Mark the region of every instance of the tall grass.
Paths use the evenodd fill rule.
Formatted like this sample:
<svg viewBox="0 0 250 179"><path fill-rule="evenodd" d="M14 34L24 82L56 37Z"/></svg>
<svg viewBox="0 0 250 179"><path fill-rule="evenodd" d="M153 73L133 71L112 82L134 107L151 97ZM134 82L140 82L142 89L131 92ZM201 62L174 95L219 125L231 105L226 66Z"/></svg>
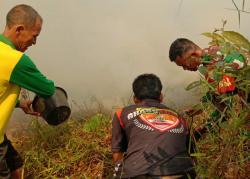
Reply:
<svg viewBox="0 0 250 179"><path fill-rule="evenodd" d="M101 114L97 114L90 118L82 121L72 119L61 125L56 127L45 125L35 120L33 120L29 128L30 129L25 138L22 138L22 143L19 143L18 148L25 160L24 165L24 174L25 178L111 178L112 172L112 166L110 148L110 116Z"/></svg>
<svg viewBox="0 0 250 179"><path fill-rule="evenodd" d="M240 113L236 113L235 111L231 111L230 119L223 121L215 121L212 125L211 130L204 134L200 140L196 142L196 151L192 155L196 156L196 163L197 161L196 169L197 173L200 178L208 178L219 179L223 178L234 179L241 179L249 177L250 169L250 158L249 151L250 147L249 134L249 120L246 120L246 116L248 111L243 109L238 106L238 102L235 102L233 107L239 109ZM188 119L193 121L193 124L192 128L196 128L197 126L207 124L207 122L211 120L209 115L212 109L206 108L204 113L198 116L193 119ZM237 101L238 99L234 99Z"/></svg>
<svg viewBox="0 0 250 179"><path fill-rule="evenodd" d="M54 127L48 125L35 119L32 121L26 134L18 137L19 142L17 147L21 154L25 160L24 165L24 174L25 178L77 178L88 179L101 178L108 179L112 178L113 169L112 158L110 149L111 129L111 116L99 113L83 120L77 120L71 119L61 125ZM197 173L200 178L230 178L234 179L241 178L247 178L250 172L249 153L250 144L249 141L249 127L249 121L242 120L241 116L236 115L228 121L215 124L213 130L204 135L203 138L196 143L196 151L191 155L196 156L197 165L196 166ZM194 118L192 128L203 124L207 121L209 113L206 111L202 114ZM242 111L241 115L247 114Z"/></svg>

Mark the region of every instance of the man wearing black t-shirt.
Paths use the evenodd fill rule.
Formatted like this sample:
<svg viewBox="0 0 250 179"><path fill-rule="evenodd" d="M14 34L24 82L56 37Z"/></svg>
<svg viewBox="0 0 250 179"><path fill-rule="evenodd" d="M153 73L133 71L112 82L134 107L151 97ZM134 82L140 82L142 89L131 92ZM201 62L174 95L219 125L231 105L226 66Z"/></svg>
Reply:
<svg viewBox="0 0 250 179"><path fill-rule="evenodd" d="M185 178L195 178L195 173L193 163L188 153L187 145L188 131L186 122L176 112L162 104L162 93L161 95L162 85L160 80L155 74L144 74L139 76L134 80L133 85L134 99L135 105L131 105L116 111L112 123L112 145L113 159L115 163L115 177L119 178L142 179Z"/></svg>

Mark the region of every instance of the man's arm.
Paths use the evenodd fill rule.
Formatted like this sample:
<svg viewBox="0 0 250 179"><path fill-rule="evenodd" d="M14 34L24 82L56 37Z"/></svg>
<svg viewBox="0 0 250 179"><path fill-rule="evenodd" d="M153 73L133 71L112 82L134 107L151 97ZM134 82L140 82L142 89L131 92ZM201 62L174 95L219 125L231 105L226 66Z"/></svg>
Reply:
<svg viewBox="0 0 250 179"><path fill-rule="evenodd" d="M123 154L127 149L127 142L125 132L123 128L125 126L121 125L121 121L122 122L120 117L122 111L120 110L118 110L114 115L112 122L112 142L111 144L113 157L113 161L115 166L114 169L114 177L119 179L122 174L123 155ZM121 112L118 112L119 111Z"/></svg>
<svg viewBox="0 0 250 179"><path fill-rule="evenodd" d="M11 74L10 79L9 81L21 87L31 91L45 98L52 96L54 94L55 90L54 82L50 80L47 79L36 67L29 57L24 54L23 54L21 58L14 68ZM24 99L26 100L18 100L16 106L17 108L21 108L26 114L37 115L38 117L39 113L33 111L31 108L32 101L28 100Z"/></svg>
<svg viewBox="0 0 250 179"><path fill-rule="evenodd" d="M54 94L55 90L55 86L53 81L47 79L37 68L30 58L24 54L23 55L19 61L16 65L12 73L10 78L10 82L15 84L21 87L31 91L37 94L42 97L46 98L51 96Z"/></svg>
<svg viewBox="0 0 250 179"><path fill-rule="evenodd" d="M127 149L127 142L125 132L121 125L117 115L117 113L115 113L112 122L112 140L111 144L113 156L113 160L115 163L120 160L122 160L123 156L123 151L124 153Z"/></svg>

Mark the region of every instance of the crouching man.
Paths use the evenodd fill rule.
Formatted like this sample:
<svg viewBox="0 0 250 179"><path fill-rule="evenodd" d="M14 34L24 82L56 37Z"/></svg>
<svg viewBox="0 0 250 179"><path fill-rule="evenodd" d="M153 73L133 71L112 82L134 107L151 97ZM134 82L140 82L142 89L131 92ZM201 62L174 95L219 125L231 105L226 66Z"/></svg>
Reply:
<svg viewBox="0 0 250 179"><path fill-rule="evenodd" d="M194 169L193 163L188 153L187 143L187 139L189 135L186 122L176 112L162 104L162 93L161 95L162 85L160 80L155 74L142 74L135 79L133 83L134 101L134 105L127 106L122 109L118 109L114 115L112 123L112 146L113 158L115 165L115 178L142 179L158 179L189 178L195 178L196 175Z"/></svg>

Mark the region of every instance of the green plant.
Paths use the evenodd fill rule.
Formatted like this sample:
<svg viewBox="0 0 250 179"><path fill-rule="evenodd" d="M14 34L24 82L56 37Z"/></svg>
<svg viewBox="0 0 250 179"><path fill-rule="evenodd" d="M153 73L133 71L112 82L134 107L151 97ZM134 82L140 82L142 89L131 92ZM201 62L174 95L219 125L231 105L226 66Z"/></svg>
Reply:
<svg viewBox="0 0 250 179"><path fill-rule="evenodd" d="M197 174L202 178L247 178L250 171L250 159L249 150L250 146L249 137L249 128L250 108L248 98L250 95L250 67L247 60L250 58L250 42L245 37L238 33L233 31L225 31L222 29L221 31L217 31L210 33L202 33L207 37L211 38L213 40L208 44L219 46L222 54L229 54L236 51L243 55L246 61L243 68L239 70L230 70L226 69L226 64L223 62L215 64L211 73L214 81L209 83L203 76L199 81L191 83L187 88L187 90L199 87L201 93L204 98L201 103L197 104L196 107L203 110L203 114L190 119L193 123L192 128L196 128L198 126L206 126L208 130L199 141L196 141L196 153L192 154L197 160ZM222 93L218 92L218 87L223 75L228 75L234 78L235 80L233 84L237 90L237 93L233 94ZM216 58L226 57L221 55L212 57L216 59L214 60L220 61ZM217 105L213 102L223 106L223 110L219 110ZM216 110L218 116L214 117L213 115ZM217 101L213 101L213 95L215 95Z"/></svg>
<svg viewBox="0 0 250 179"><path fill-rule="evenodd" d="M83 120L77 120L71 119L60 125L55 127L45 124L34 119L31 124L28 132L22 140L18 147L25 160L24 165L24 174L25 178L109 178L112 174L112 166L110 147L110 116L101 114L98 113L90 118Z"/></svg>

